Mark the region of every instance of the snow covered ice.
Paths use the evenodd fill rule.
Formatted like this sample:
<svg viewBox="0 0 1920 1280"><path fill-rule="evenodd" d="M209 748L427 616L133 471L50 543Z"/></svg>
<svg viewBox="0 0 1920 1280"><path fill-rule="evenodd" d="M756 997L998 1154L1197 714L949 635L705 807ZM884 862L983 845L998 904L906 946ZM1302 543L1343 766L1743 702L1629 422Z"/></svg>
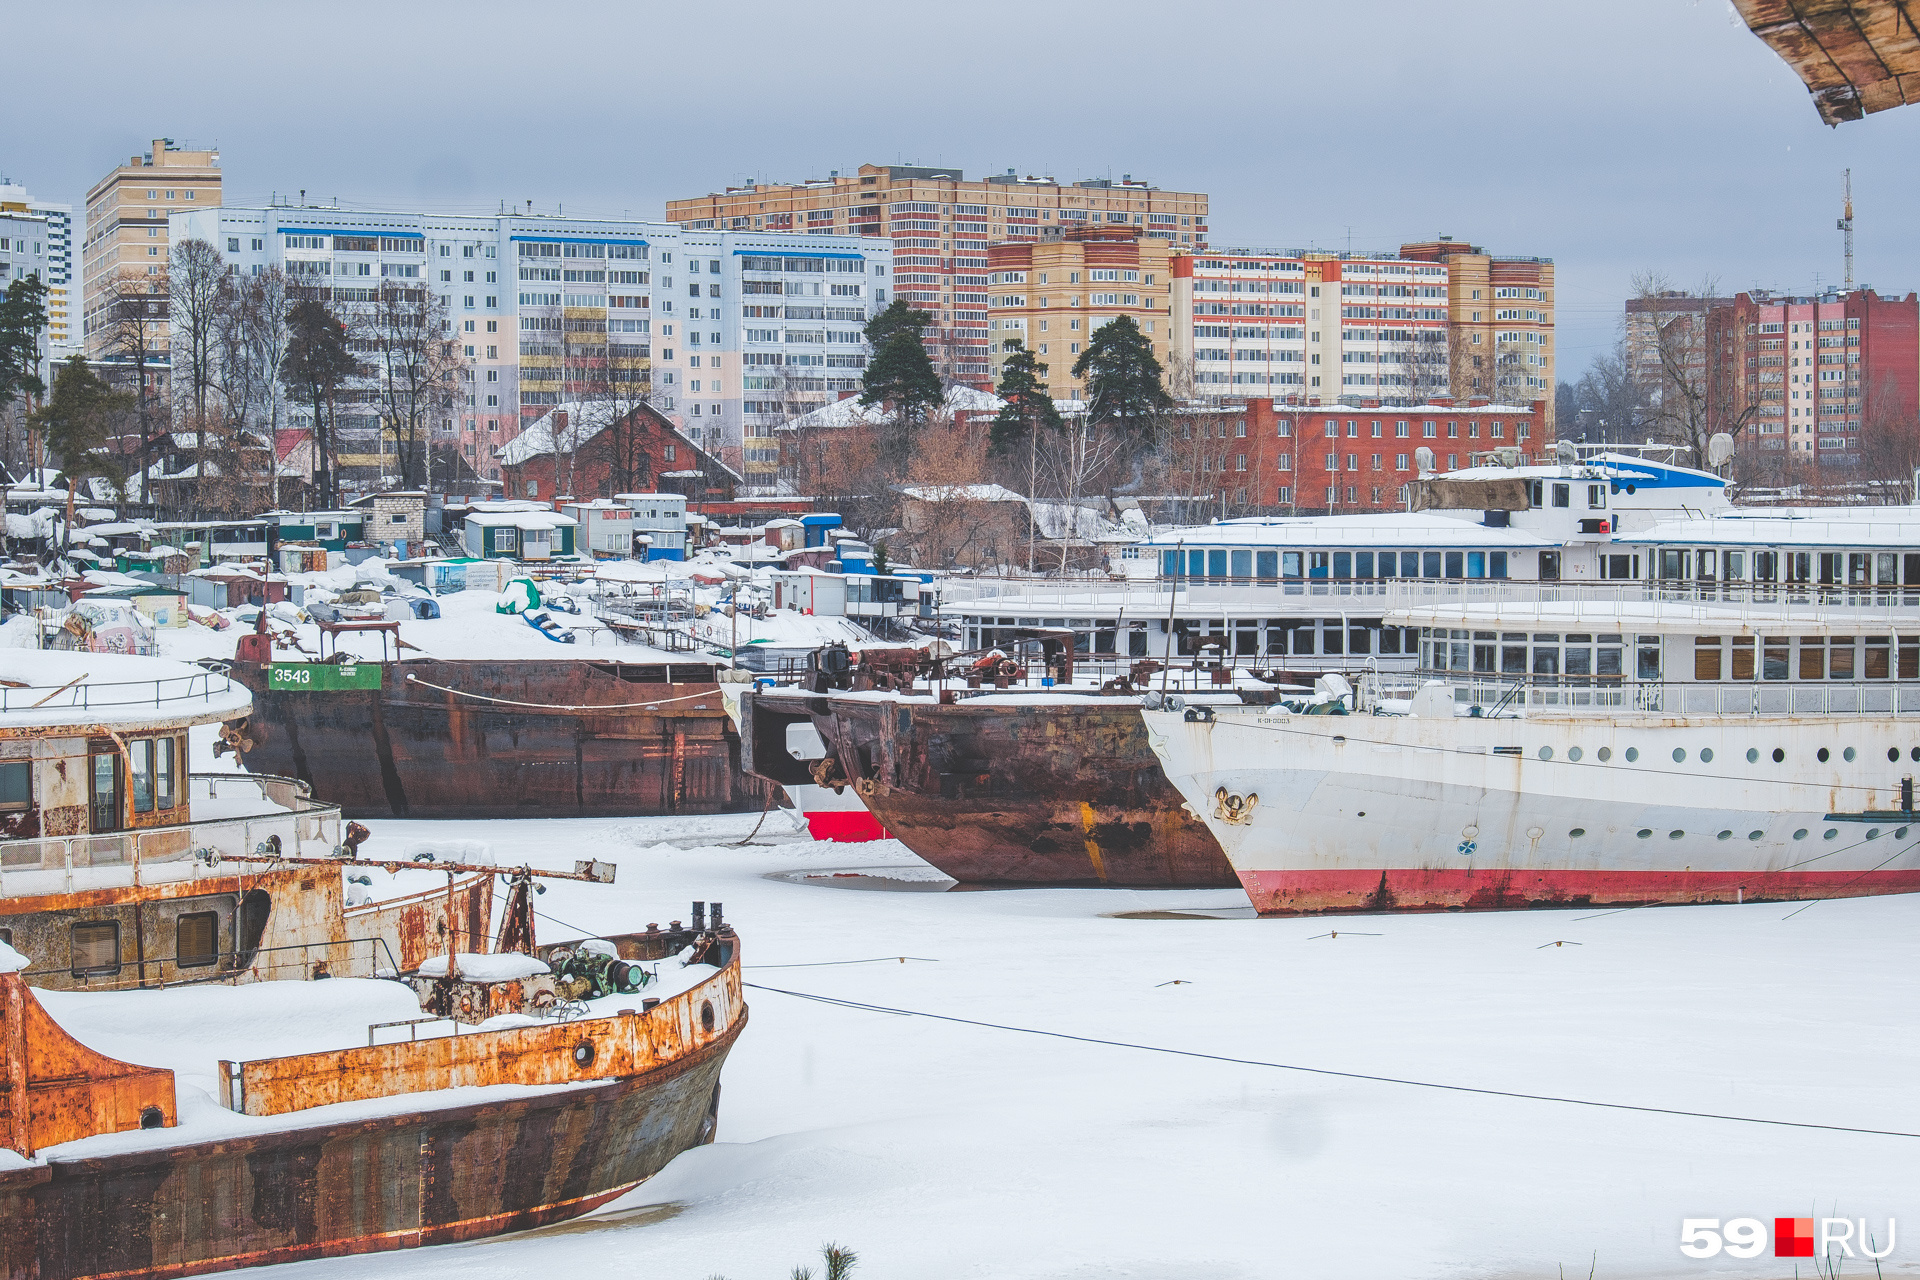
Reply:
<svg viewBox="0 0 1920 1280"><path fill-rule="evenodd" d="M752 1019L726 1065L718 1143L685 1153L631 1196L573 1224L472 1244L296 1265L356 1277L579 1275L656 1280L781 1277L829 1239L858 1249L867 1277L1260 1277L1318 1273L1384 1277L1584 1275L1597 1252L1599 1277L1790 1275L1787 1262L1689 1261L1677 1252L1681 1218L1825 1214L1897 1220L1920 1192L1912 1139L1761 1126L1452 1093L1158 1054L820 1004L767 988L1077 1035L1337 1070L1697 1111L1914 1132L1916 900L1902 896L1825 902L1784 921L1790 905L1281 920L1121 919L1118 914L1246 906L1237 891L874 892L831 888L818 874L853 867L924 883L926 866L895 843L734 845L759 815L707 818L375 823L370 855L423 840L484 839L503 865L594 856L620 864L614 886L554 882L536 904L543 938L614 932L681 917L693 899L719 900L741 933ZM139 1061L138 1036L116 1034L94 1046ZM406 870L380 896L441 877ZM779 813L761 831L791 840ZM1901 1275L1904 1244L1884 1270Z"/></svg>

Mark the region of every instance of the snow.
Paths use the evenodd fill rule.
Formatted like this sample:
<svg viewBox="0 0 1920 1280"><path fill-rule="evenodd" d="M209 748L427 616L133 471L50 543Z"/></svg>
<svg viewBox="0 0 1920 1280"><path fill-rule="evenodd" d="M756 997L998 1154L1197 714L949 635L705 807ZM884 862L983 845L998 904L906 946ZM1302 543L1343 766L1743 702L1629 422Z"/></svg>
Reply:
<svg viewBox="0 0 1920 1280"><path fill-rule="evenodd" d="M29 967L31 962L29 958L17 951L6 943L0 943L0 972L18 972Z"/></svg>
<svg viewBox="0 0 1920 1280"><path fill-rule="evenodd" d="M142 724L181 715L209 721L246 712L252 697L245 687L200 667L164 658L75 651L48 651L0 647L0 680L17 682L30 687L6 689L0 711L0 726L11 728L68 724L81 719L94 724Z"/></svg>
<svg viewBox="0 0 1920 1280"><path fill-rule="evenodd" d="M896 1280L1087 1280L1110 1276L1244 1280L1329 1270L1398 1278L1586 1276L1595 1252L1601 1277L1731 1277L1790 1273L1679 1257L1681 1218L1829 1213L1884 1222L1920 1196L1908 1141L1459 1094L1130 1050L806 1002L770 988L1069 1034L1363 1073L1719 1113L1910 1131L1920 1129L1911 1087L1920 1036L1909 1016L1920 962L1919 897L1826 901L1790 919L1780 905L1284 920L1116 917L1247 907L1239 891L1026 890L869 892L832 888L834 872L927 877L930 870L896 843L739 845L760 815L660 819L371 823L380 842L484 838L504 863L550 860L555 847L621 864L615 886L555 882L538 902L543 940L685 918L690 899L719 900L741 933L752 1018L726 1066L718 1143L693 1151L585 1225L324 1265L361 1280L453 1280L539 1271L623 1279L780 1276L829 1238L859 1250L864 1273ZM410 1015L390 984L331 982L312 987L349 1008L296 1012L268 988L208 989L237 1007L204 1031L153 1003L176 992L46 996L64 1021L76 1001L114 1002L82 1038L106 1052L195 1072L210 1090L214 1059L364 1042L365 1023ZM228 1030L242 1016L259 1020L238 1046Z"/></svg>
<svg viewBox="0 0 1920 1280"><path fill-rule="evenodd" d="M551 972L547 964L531 956L518 953L490 954L460 953L457 958L457 967L461 977L480 982L508 981ZM444 977L447 971L447 956L439 955L427 959L419 965L418 974L427 977Z"/></svg>

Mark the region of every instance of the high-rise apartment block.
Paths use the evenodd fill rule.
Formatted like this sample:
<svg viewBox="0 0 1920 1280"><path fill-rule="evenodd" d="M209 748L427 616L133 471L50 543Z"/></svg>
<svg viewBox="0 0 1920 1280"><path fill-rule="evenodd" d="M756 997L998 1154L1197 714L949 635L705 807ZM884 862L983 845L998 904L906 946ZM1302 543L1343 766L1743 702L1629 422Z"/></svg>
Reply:
<svg viewBox="0 0 1920 1280"><path fill-rule="evenodd" d="M48 287L47 299L49 359L57 363L80 349L73 265L72 205L33 199L25 187L14 184L0 183L0 213L25 213L45 220L46 268L42 278Z"/></svg>
<svg viewBox="0 0 1920 1280"><path fill-rule="evenodd" d="M83 333L86 355L92 360L112 357L109 309L117 277L136 277L135 287L154 292L164 278L170 249L169 218L175 214L220 206L223 193L218 151L179 149L171 139L155 139L147 152L114 169L94 184L86 196L83 249Z"/></svg>
<svg viewBox="0 0 1920 1280"><path fill-rule="evenodd" d="M868 238L692 231L667 223L516 216L459 216L271 206L206 210L176 218L174 236L206 239L241 273L256 274L275 264L347 315L373 302L382 282L431 294L464 364L456 403L434 423L436 445L453 448L481 479L500 479L496 450L555 406L591 401L647 402L754 484L773 485L778 468L773 425L857 387L868 357L862 327L890 297L891 245ZM371 486L390 473L398 447L366 392L348 392L334 417L345 477Z"/></svg>
<svg viewBox="0 0 1920 1280"><path fill-rule="evenodd" d="M1454 398L1488 397L1503 404L1525 404L1545 399L1545 430L1553 432L1555 372L1555 272L1552 258L1489 254L1485 249L1444 236L1432 241L1401 245L1400 259L1437 263L1447 268L1450 373Z"/></svg>
<svg viewBox="0 0 1920 1280"><path fill-rule="evenodd" d="M757 183L695 198L668 201L667 218L689 229L794 234L830 232L885 237L893 244L896 296L934 316L928 349L941 373L953 381L986 388L993 378L989 245L998 242L1041 242L1066 239L1069 230L1094 227L1136 229L1141 237L1163 240L1171 246L1205 246L1209 198L1203 194L1162 191L1127 175L1117 182L1101 178L1063 185L1051 177L1022 177L1012 170L983 180L967 180L961 169L863 165L855 174L799 183Z"/></svg>
<svg viewBox="0 0 1920 1280"><path fill-rule="evenodd" d="M1137 227L1070 227L1062 237L997 243L989 249L989 299L990 377L997 386L1005 359L1023 346L1037 354L1050 395L1057 400L1084 400L1086 386L1071 371L1090 336L1115 318L1129 315L1152 344L1155 356L1165 368L1171 355L1175 329L1170 309L1173 280L1174 241L1144 235Z"/></svg>
<svg viewBox="0 0 1920 1280"><path fill-rule="evenodd" d="M49 279L50 270L48 249L50 241L49 225L45 217L36 213L0 206L0 294L17 281L36 276L44 283ZM38 375L50 388L49 343L43 332L38 344Z"/></svg>
<svg viewBox="0 0 1920 1280"><path fill-rule="evenodd" d="M1776 450L1817 467L1828 479L1851 479L1871 457L1875 440L1899 443L1884 460L1895 461L1903 473L1920 415L1920 301L1913 292L1895 299L1866 289L1809 296L1744 293L1713 308L1708 317L1706 391L1711 429L1753 437L1762 451Z"/></svg>

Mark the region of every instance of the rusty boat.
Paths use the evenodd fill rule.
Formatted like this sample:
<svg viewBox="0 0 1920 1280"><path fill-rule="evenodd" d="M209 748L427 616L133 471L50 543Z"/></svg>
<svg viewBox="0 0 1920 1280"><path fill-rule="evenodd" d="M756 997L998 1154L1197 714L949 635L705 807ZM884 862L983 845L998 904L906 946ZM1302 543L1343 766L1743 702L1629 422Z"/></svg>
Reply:
<svg viewBox="0 0 1920 1280"><path fill-rule="evenodd" d="M714 664L601 660L485 661L413 659L393 662L314 663L238 660L227 671L253 694L251 714L231 719L223 735L248 770L296 778L353 817L456 818L631 816L757 811L769 802L770 787L741 769L738 741L719 696Z"/></svg>
<svg viewBox="0 0 1920 1280"><path fill-rule="evenodd" d="M1070 692L990 694L964 699L877 689L865 691L768 690L740 699L744 759L759 776L782 785L809 783L856 793L886 831L939 870L963 883L1131 887L1236 887L1238 882L1217 841L1168 781L1145 736L1139 696ZM819 746L795 753L789 727L812 726Z"/></svg>
<svg viewBox="0 0 1920 1280"><path fill-rule="evenodd" d="M630 961L663 960L693 946L694 981L663 999L602 1001L586 1016L392 1042L362 1045L217 1065L219 1103L234 1119L211 1124L204 1106L184 1128L172 1070L119 1061L86 1047L50 1016L17 972L0 973L0 1062L13 1100L0 1120L0 1141L28 1160L0 1171L0 1269L39 1280L143 1280L469 1240L575 1218L631 1190L684 1150L713 1141L717 1126L721 1066L746 1022L737 937L716 912L711 927L648 931L611 940Z"/></svg>

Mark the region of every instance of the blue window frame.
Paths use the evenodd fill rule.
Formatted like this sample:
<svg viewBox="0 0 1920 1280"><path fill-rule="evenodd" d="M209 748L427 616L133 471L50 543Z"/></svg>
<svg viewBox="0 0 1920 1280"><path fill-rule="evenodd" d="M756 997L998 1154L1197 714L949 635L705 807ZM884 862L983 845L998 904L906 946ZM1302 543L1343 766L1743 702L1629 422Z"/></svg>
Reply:
<svg viewBox="0 0 1920 1280"><path fill-rule="evenodd" d="M1442 576L1442 567L1441 552L1422 552L1422 576L1430 578L1438 578Z"/></svg>
<svg viewBox="0 0 1920 1280"><path fill-rule="evenodd" d="M1165 577L1175 577L1180 575L1181 566L1181 553L1177 551L1161 551L1161 574Z"/></svg>
<svg viewBox="0 0 1920 1280"><path fill-rule="evenodd" d="M1200 577L1205 575L1206 569L1205 561L1206 553L1202 551L1190 551L1188 555L1188 572L1190 576Z"/></svg>
<svg viewBox="0 0 1920 1280"><path fill-rule="evenodd" d="M1282 552L1282 576L1288 578L1302 578L1302 553L1295 551Z"/></svg>
<svg viewBox="0 0 1920 1280"><path fill-rule="evenodd" d="M1238 578L1251 577L1253 572L1253 554L1251 550L1236 549L1231 551L1230 556L1231 576Z"/></svg>
<svg viewBox="0 0 1920 1280"><path fill-rule="evenodd" d="M1332 577L1339 579L1347 579L1352 577L1352 554L1348 552L1337 552L1332 554L1333 564Z"/></svg>
<svg viewBox="0 0 1920 1280"><path fill-rule="evenodd" d="M1463 552L1451 551L1446 553L1446 571L1444 576L1450 579L1458 579L1463 577Z"/></svg>
<svg viewBox="0 0 1920 1280"><path fill-rule="evenodd" d="M1255 556L1257 576L1264 579L1271 579L1278 576L1278 552L1269 550L1257 551Z"/></svg>
<svg viewBox="0 0 1920 1280"><path fill-rule="evenodd" d="M1406 578L1413 578L1421 576L1420 563L1420 552L1400 552L1399 556L1400 560L1400 571L1399 576Z"/></svg>
<svg viewBox="0 0 1920 1280"><path fill-rule="evenodd" d="M1489 577L1496 579L1506 579L1508 575L1507 553L1502 551L1489 552Z"/></svg>
<svg viewBox="0 0 1920 1280"><path fill-rule="evenodd" d="M1207 553L1207 576L1218 578L1227 576L1227 554L1225 550L1212 550Z"/></svg>
<svg viewBox="0 0 1920 1280"><path fill-rule="evenodd" d="M1469 552L1466 556L1466 577L1476 579L1485 577L1485 552Z"/></svg>
<svg viewBox="0 0 1920 1280"><path fill-rule="evenodd" d="M1374 577L1374 554L1370 552L1360 552L1355 554L1355 576L1364 579Z"/></svg>

